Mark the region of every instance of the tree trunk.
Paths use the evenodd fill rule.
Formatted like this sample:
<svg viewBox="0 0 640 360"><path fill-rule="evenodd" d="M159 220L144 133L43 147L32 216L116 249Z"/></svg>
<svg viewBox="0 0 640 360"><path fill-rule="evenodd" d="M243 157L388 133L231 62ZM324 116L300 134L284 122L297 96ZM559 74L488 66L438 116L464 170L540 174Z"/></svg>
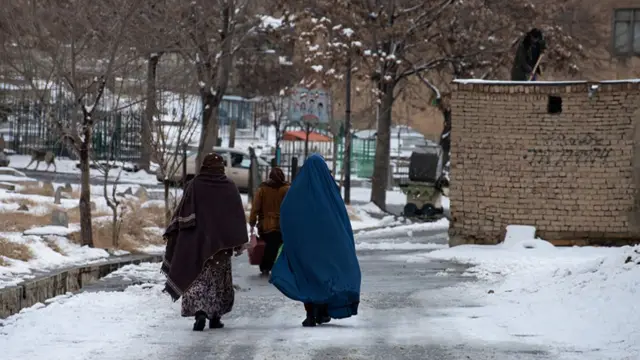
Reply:
<svg viewBox="0 0 640 360"><path fill-rule="evenodd" d="M445 166L450 160L451 129L452 125L451 120L451 109L447 109L443 110L444 122L444 127L441 135L440 142L443 152L443 166Z"/></svg>
<svg viewBox="0 0 640 360"><path fill-rule="evenodd" d="M352 64L351 55L349 55L347 69L346 85L345 118L345 142L343 155L344 171L344 177L345 181L344 186L344 198L345 204L350 205L351 183L351 80Z"/></svg>
<svg viewBox="0 0 640 360"><path fill-rule="evenodd" d="M164 193L165 215L165 227L166 227L170 224L171 218L173 214L173 204L169 204L169 196L170 186L169 181L164 181Z"/></svg>
<svg viewBox="0 0 640 360"><path fill-rule="evenodd" d="M92 139L91 127L85 125L83 132L84 139L80 145L79 155L81 175L81 184L79 205L80 221L80 231L82 244L93 248L92 227L90 175L90 158L89 149Z"/></svg>
<svg viewBox="0 0 640 360"><path fill-rule="evenodd" d="M119 226L117 208L113 209L112 210L112 245L114 249L118 249L119 245Z"/></svg>
<svg viewBox="0 0 640 360"><path fill-rule="evenodd" d="M209 153L212 152L217 143L218 135L218 108L219 104L217 103L214 94L208 93L202 97L203 108L203 113L200 138L196 165L196 171L199 172L200 166L204 157Z"/></svg>
<svg viewBox="0 0 640 360"><path fill-rule="evenodd" d="M234 117L233 119L230 119L229 134L229 142L228 147L230 148L234 148L235 146L236 131L237 125L237 121Z"/></svg>
<svg viewBox="0 0 640 360"><path fill-rule="evenodd" d="M147 84L146 95L146 105L142 123L141 132L142 145L139 165L141 169L148 171L150 168L151 159L153 150L152 127L154 115L156 114L156 77L159 58L159 54L152 54L148 60L146 86Z"/></svg>
<svg viewBox="0 0 640 360"><path fill-rule="evenodd" d="M333 152L332 171L334 178L336 175L337 165L338 159L339 143L340 139L338 134L334 133L333 136L334 136L333 141L333 147L332 154Z"/></svg>
<svg viewBox="0 0 640 360"><path fill-rule="evenodd" d="M392 107L394 100L393 95L395 84L385 84L381 87L383 91L381 108L381 112L378 123L377 129L376 150L374 164L374 168L372 180L371 201L382 209L386 209L386 191L388 183L389 174L390 152L390 130L392 122Z"/></svg>

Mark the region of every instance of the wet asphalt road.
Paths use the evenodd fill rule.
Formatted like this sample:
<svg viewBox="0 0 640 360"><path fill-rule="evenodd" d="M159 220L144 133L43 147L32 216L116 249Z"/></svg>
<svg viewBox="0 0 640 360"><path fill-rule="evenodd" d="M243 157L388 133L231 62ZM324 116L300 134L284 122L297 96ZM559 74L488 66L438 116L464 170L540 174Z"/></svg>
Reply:
<svg viewBox="0 0 640 360"><path fill-rule="evenodd" d="M130 359L148 359L151 354L161 352L166 359L220 359L233 360L256 359L333 359L354 360L358 359L475 360L555 359L544 350L514 341L508 343L489 346L473 345L455 337L455 332L446 336L447 342L440 338L449 331L436 323L430 326L430 319L446 319L448 308L477 306L472 299L466 299L462 293L454 297L440 296L442 290L473 278L461 276L466 266L444 261L432 261L424 263L408 263L405 259L416 251L393 251L367 250L358 252L363 275L362 301L359 315L351 320L337 321L312 329L305 329L300 326L304 313L302 305L286 299L263 278L258 276L256 267L249 266L244 256L234 260L234 283L239 286L233 311L222 319L228 325L223 329L190 334L188 341L171 339L172 332L188 332L192 323L191 319L173 319L166 329L160 329L166 336L150 334L148 339L139 339L148 342L149 349L140 354L132 350ZM116 291L124 289L127 285L141 282L136 280L109 279L90 286L86 291ZM446 241L446 233L415 234L411 241L436 242ZM387 241L372 238L366 242ZM446 268L448 276L441 275Z"/></svg>

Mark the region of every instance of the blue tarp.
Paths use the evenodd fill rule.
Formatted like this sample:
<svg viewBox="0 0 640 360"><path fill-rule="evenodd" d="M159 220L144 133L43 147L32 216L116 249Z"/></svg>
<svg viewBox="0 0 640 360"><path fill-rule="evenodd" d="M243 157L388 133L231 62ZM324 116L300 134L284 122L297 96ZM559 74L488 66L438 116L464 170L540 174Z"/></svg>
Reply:
<svg viewBox="0 0 640 360"><path fill-rule="evenodd" d="M353 233L344 202L324 160L320 155L314 154L305 161L304 165L292 184L281 206L281 218L280 222L284 243L281 254L273 267L270 281L288 298L305 303L328 304L330 317L338 319L356 315L360 298L361 272L356 253Z"/></svg>

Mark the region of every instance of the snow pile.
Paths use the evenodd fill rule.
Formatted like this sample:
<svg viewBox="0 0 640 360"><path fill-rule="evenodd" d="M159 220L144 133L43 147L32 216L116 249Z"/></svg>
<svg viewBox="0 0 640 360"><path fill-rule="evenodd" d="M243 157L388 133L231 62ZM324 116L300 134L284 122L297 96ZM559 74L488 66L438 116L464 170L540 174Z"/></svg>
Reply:
<svg viewBox="0 0 640 360"><path fill-rule="evenodd" d="M22 234L27 235L33 235L37 236L52 235L61 236L65 237L75 232L80 230L79 224L71 224L71 227L57 226L46 226L34 228L27 230Z"/></svg>
<svg viewBox="0 0 640 360"><path fill-rule="evenodd" d="M31 253L32 258L26 261L0 256L6 266L0 266L0 289L5 287L17 285L25 280L33 278L40 272L44 272L71 266L83 264L88 264L104 260L109 257L109 253L103 249L91 248L84 246L80 246L71 242L67 238L59 236L48 236L44 237L36 236L25 236L20 233L0 233L0 236L9 241L14 243L26 245Z"/></svg>
<svg viewBox="0 0 640 360"><path fill-rule="evenodd" d="M378 238L399 237L413 237L422 233L428 232L432 233L441 232L446 232L449 227L449 220L443 218L433 222L428 222L412 223L405 219L403 224L400 222L404 220L398 220L398 222L386 227L367 231L357 232L356 237Z"/></svg>
<svg viewBox="0 0 640 360"><path fill-rule="evenodd" d="M474 264L467 273L486 281L464 286L463 290L478 299L478 307L459 309L451 309L450 314L458 324L458 328L470 336L486 342L523 341L533 344L548 345L565 352L580 352L581 359L634 359L640 357L640 305L638 291L640 287L640 247L605 248L593 247L557 248L543 240L533 238L530 227L511 227L512 233L504 243L494 246L465 245L413 257L410 261L427 261L431 259L442 259ZM447 317L445 321L450 322L453 318ZM524 237L519 240L516 235Z"/></svg>
<svg viewBox="0 0 640 360"><path fill-rule="evenodd" d="M387 215L374 204L370 203L371 204L361 205L346 206L351 220L352 230L355 231L374 228L378 227L391 226L402 224L402 222L391 215Z"/></svg>
<svg viewBox="0 0 640 360"><path fill-rule="evenodd" d="M382 210L376 205L372 202L362 205L358 205L358 208L363 211L369 214L376 215L386 215L387 213Z"/></svg>
<svg viewBox="0 0 640 360"><path fill-rule="evenodd" d="M165 275L160 270L161 264L155 263L142 263L138 265L127 265L111 273L104 278L106 279L117 278L121 278L126 281L136 280L145 283L156 283L154 284L164 283L166 279Z"/></svg>

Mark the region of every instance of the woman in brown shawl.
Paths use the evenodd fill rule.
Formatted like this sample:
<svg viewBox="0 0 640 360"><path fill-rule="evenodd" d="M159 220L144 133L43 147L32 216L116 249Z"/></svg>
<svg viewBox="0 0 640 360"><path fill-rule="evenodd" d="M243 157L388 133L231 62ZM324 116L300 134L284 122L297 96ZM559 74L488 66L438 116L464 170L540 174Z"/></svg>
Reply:
<svg viewBox="0 0 640 360"><path fill-rule="evenodd" d="M237 256L241 254L248 240L245 215L241 199L236 186L224 173L224 159L216 154L209 154L204 159L199 173L188 185L167 229L164 234L167 244L162 269L167 278L165 289L175 301L182 297L182 317L195 316L194 331L203 331L208 317L210 328L222 328L221 316L231 311L234 303L234 290L232 282L231 257L235 251Z"/></svg>
<svg viewBox="0 0 640 360"><path fill-rule="evenodd" d="M284 172L279 167L274 167L270 172L268 180L260 185L254 198L250 215L249 223L252 228L257 224L259 237L265 242L265 249L260 267L260 270L263 275L268 275L274 264L279 249L283 242L280 227L280 206L289 188L289 184L285 180Z"/></svg>

